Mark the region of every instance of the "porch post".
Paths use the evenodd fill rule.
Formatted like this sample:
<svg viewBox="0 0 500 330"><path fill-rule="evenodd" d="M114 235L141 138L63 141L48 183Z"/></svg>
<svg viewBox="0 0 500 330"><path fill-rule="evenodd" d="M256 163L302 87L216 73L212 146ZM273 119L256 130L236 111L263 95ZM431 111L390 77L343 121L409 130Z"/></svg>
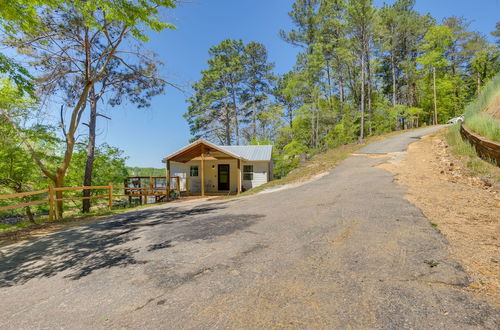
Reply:
<svg viewBox="0 0 500 330"><path fill-rule="evenodd" d="M240 194L242 189L242 182L241 165L241 160L239 159L237 160L238 176L238 181L237 190L237 194Z"/></svg>
<svg viewBox="0 0 500 330"><path fill-rule="evenodd" d="M201 196L205 196L204 173L204 145L202 145L201 148Z"/></svg>
<svg viewBox="0 0 500 330"><path fill-rule="evenodd" d="M166 198L167 202L169 200L170 190L170 162L171 161L167 160L166 165L166 185L165 189L166 189Z"/></svg>

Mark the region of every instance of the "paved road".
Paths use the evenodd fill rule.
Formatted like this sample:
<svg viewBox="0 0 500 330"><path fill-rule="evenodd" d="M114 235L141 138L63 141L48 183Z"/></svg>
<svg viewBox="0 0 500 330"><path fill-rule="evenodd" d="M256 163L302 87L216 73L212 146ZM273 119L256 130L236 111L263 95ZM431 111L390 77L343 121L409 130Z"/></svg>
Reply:
<svg viewBox="0 0 500 330"><path fill-rule="evenodd" d="M305 328L478 329L499 327L499 310L462 289L470 283L466 274L447 252L447 242L415 206L404 200L404 188L393 183L393 175L377 166L388 158L357 155L347 159L328 175L317 181L292 189L226 201L172 204L119 215L99 222L46 236L2 250L0 257L0 328L200 328ZM367 147L364 152L382 152L399 151L416 137L436 129L428 128L390 138L377 146Z"/></svg>

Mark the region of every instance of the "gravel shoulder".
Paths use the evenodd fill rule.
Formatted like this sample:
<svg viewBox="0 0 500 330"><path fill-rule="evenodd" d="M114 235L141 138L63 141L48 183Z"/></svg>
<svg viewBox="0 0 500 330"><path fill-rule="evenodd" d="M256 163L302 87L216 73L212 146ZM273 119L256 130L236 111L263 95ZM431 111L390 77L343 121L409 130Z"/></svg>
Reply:
<svg viewBox="0 0 500 330"><path fill-rule="evenodd" d="M408 188L405 198L419 207L432 224L444 235L449 242L448 249L464 266L471 279L471 284L465 289L486 296L492 304L500 305L500 241L499 237L500 229L500 184L471 175L461 160L451 155L444 134L443 130L435 134L423 137L421 140L410 145L406 154L394 157L392 161L380 166L396 174L396 182ZM492 166L492 171L496 171L496 177L500 176L500 169Z"/></svg>

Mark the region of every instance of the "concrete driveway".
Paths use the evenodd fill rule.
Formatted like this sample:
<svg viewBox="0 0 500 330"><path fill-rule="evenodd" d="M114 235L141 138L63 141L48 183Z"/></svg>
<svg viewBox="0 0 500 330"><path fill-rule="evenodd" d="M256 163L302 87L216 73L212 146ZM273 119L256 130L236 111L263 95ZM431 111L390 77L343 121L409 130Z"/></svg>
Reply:
<svg viewBox="0 0 500 330"><path fill-rule="evenodd" d="M376 166L390 158L356 155L349 158L320 180L291 189L225 201L171 204L113 216L98 222L42 237L2 249L0 253L0 327L5 329L22 328L137 328L146 329L169 328L305 328L478 329L499 327L499 310L464 290L469 282L467 275L448 253L446 241L417 208L404 199L405 188L394 184L392 174ZM359 153L376 153L401 152L413 140L438 128L432 127L398 135L367 147Z"/></svg>

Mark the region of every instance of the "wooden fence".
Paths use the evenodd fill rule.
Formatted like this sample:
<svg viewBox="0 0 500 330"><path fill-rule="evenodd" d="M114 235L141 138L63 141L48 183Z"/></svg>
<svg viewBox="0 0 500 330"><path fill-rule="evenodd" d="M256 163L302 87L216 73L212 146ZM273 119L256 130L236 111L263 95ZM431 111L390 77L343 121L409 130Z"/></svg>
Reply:
<svg viewBox="0 0 500 330"><path fill-rule="evenodd" d="M48 203L49 207L49 220L54 220L56 215L55 211L57 202L91 199L108 199L108 209L111 210L113 206L113 197L134 196L157 196L162 195L167 196L167 201L172 191L176 191L180 194L180 185L178 177L170 177L176 179L176 189L171 189L169 184L166 188L152 187L143 187L139 188L135 187L125 187L115 186L111 183L106 186L65 187L53 187L51 184L48 189L29 192L24 192L4 195L0 195L0 200L41 195L45 195L44 199L21 203L0 207L0 211L3 211ZM75 196L56 198L57 192L83 191L86 190L99 190L104 192L102 194L85 197ZM116 190L123 190L124 194L117 194L113 192Z"/></svg>
<svg viewBox="0 0 500 330"><path fill-rule="evenodd" d="M475 148L477 153L481 158L494 162L498 166L500 166L500 143L486 138L479 135L475 133L465 126L466 125L461 124L460 133L463 139L467 141Z"/></svg>

